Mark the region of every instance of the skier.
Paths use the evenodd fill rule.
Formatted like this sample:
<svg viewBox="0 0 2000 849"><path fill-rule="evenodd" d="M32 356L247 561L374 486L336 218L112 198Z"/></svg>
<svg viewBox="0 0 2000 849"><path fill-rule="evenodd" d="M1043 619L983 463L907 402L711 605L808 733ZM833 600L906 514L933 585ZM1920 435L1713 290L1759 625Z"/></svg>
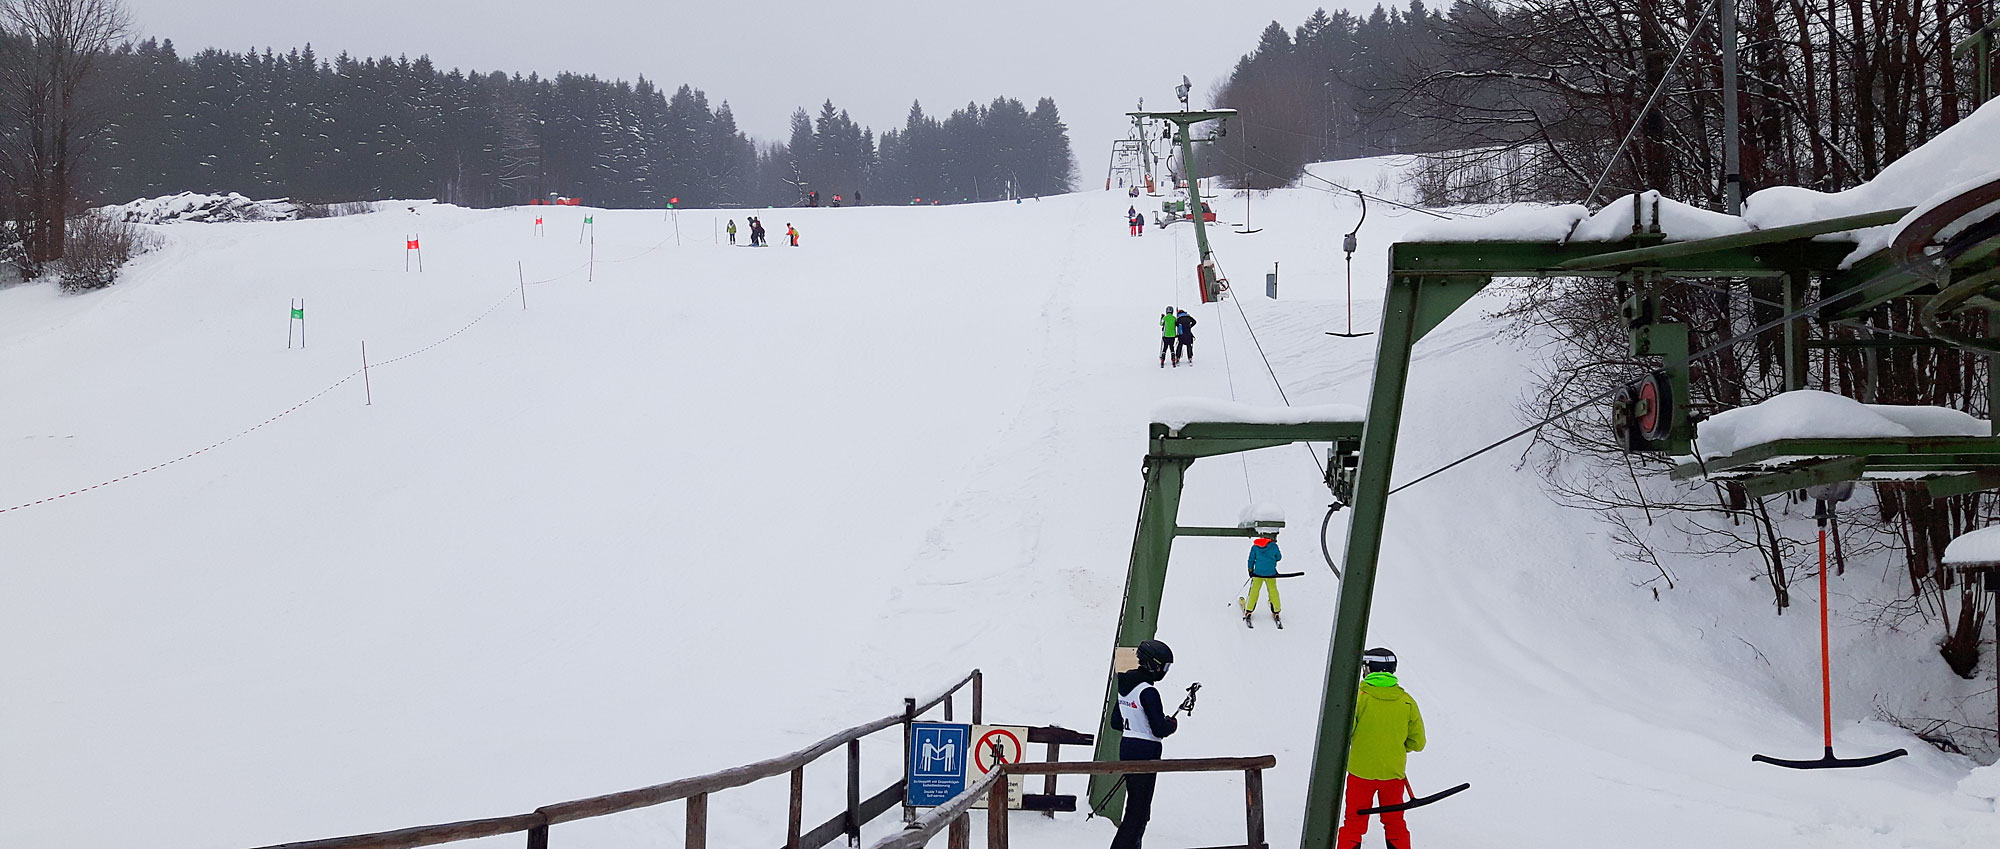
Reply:
<svg viewBox="0 0 2000 849"><path fill-rule="evenodd" d="M737 227L735 222L732 218L728 223L726 229L729 241L729 244L733 246L737 244Z"/></svg>
<svg viewBox="0 0 2000 849"><path fill-rule="evenodd" d="M751 246L766 246L765 239L765 229L760 219L753 217L748 219L751 230Z"/></svg>
<svg viewBox="0 0 2000 849"><path fill-rule="evenodd" d="M1337 835L1337 849L1359 849L1368 826L1367 817L1358 813L1365 808L1401 804L1408 785L1406 774L1407 753L1424 750L1426 740L1422 718L1415 700L1398 686L1396 656L1386 648L1370 648L1362 656L1366 670L1357 698L1344 797L1345 804L1344 821ZM1389 846L1408 849L1411 839L1401 811L1380 814Z"/></svg>
<svg viewBox="0 0 2000 849"><path fill-rule="evenodd" d="M1122 731L1119 760L1159 760L1163 752L1161 740L1177 731L1177 719L1167 714L1155 684L1164 678L1174 659L1171 650L1165 643L1155 640L1144 640L1137 647L1139 667L1117 673L1118 704ZM1122 819L1110 849L1139 849L1150 817L1157 773L1127 773L1124 779L1127 793Z"/></svg>
<svg viewBox="0 0 2000 849"><path fill-rule="evenodd" d="M1245 625L1252 627L1252 616L1257 605L1260 591L1268 590L1273 620L1282 630L1281 603L1277 582L1277 564L1283 557L1275 538L1275 532L1260 532L1251 545L1247 563L1250 580L1247 597L1238 598Z"/></svg>
<svg viewBox="0 0 2000 849"><path fill-rule="evenodd" d="M1179 354L1176 342L1177 330L1177 319L1175 309L1171 306L1167 306L1160 318L1162 334L1160 357L1160 367L1166 367L1170 353L1175 367L1179 365Z"/></svg>
<svg viewBox="0 0 2000 849"><path fill-rule="evenodd" d="M1126 218L1131 236L1138 236L1142 235L1143 229L1143 219L1137 212L1135 207L1129 207Z"/></svg>
<svg viewBox="0 0 2000 849"><path fill-rule="evenodd" d="M789 239L790 246L795 247L799 246L799 239L800 235L798 230L788 222L787 227L787 235Z"/></svg>
<svg viewBox="0 0 2000 849"><path fill-rule="evenodd" d="M819 206L818 195L816 191L809 191L808 196L808 207L815 207Z"/></svg>
<svg viewBox="0 0 2000 849"><path fill-rule="evenodd" d="M1194 358L1194 335L1191 328L1198 322L1188 313L1183 309L1178 311L1175 321L1177 329L1176 341L1176 356L1184 350L1188 362L1192 365ZM1137 226L1143 230L1143 219L1140 219ZM1275 588L1272 595L1275 601Z"/></svg>

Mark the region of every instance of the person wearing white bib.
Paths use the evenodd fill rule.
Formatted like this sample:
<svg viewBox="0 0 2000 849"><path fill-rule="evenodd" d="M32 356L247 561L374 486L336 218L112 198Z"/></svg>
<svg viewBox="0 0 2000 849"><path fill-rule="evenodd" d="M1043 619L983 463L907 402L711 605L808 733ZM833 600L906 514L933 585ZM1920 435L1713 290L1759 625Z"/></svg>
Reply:
<svg viewBox="0 0 2000 849"><path fill-rule="evenodd" d="M1122 729L1119 760L1159 760L1163 754L1162 739L1173 734L1178 728L1177 719L1166 712L1155 684L1163 679L1173 660L1171 649L1161 641L1145 640L1137 648L1139 667L1117 673L1118 703ZM1157 773L1130 773L1125 776L1126 796L1123 816L1110 849L1139 849L1149 820L1157 777Z"/></svg>

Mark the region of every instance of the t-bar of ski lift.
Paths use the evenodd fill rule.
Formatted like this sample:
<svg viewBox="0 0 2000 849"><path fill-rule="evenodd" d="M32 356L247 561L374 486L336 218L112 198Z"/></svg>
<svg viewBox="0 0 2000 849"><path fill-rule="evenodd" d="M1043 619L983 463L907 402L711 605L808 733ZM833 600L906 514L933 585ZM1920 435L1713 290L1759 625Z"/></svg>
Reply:
<svg viewBox="0 0 2000 849"><path fill-rule="evenodd" d="M1343 247L1345 254L1346 271L1347 329L1345 333L1327 332L1327 335L1345 338L1358 338L1372 335L1372 332L1356 333L1353 328L1352 263L1352 259L1358 245L1357 237L1367 214L1366 195L1358 189L1353 190L1361 205L1361 215L1352 231L1344 235Z"/></svg>
<svg viewBox="0 0 2000 849"><path fill-rule="evenodd" d="M1463 783L1429 796L1416 797L1406 777L1403 782L1405 789L1413 798L1403 803L1361 809L1356 813L1363 816L1406 811L1435 803L1470 788L1470 783Z"/></svg>
<svg viewBox="0 0 2000 849"><path fill-rule="evenodd" d="M1807 493L1815 502L1815 517L1818 527L1820 640L1822 681L1822 709L1824 749L1822 758L1811 760L1792 760L1775 758L1760 754L1753 755L1751 760L1792 769L1858 768L1876 765L1909 754L1905 749L1899 748L1885 753L1859 758L1837 758L1834 752L1831 710L1830 655L1827 620L1827 528L1833 512L1833 505L1852 497L1853 481L1809 487Z"/></svg>

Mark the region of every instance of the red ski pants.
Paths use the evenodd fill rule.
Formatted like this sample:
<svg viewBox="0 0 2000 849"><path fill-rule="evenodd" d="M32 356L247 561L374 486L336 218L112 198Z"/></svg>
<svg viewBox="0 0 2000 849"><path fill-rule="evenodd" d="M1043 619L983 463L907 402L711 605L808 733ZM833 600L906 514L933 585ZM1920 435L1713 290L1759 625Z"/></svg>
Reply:
<svg viewBox="0 0 2000 849"><path fill-rule="evenodd" d="M1336 840L1338 849L1355 849L1360 846L1368 827L1368 817L1358 814L1361 809L1398 804L1404 801L1406 779L1372 780L1350 774L1346 778L1344 797L1344 819ZM1389 845L1397 849L1410 849L1410 835L1405 823L1402 811L1379 814Z"/></svg>

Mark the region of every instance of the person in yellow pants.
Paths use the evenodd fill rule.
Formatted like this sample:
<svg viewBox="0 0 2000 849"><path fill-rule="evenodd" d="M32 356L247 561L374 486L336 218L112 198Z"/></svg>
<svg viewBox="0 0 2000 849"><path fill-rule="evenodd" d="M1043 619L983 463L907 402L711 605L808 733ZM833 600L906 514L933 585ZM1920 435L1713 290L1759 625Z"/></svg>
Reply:
<svg viewBox="0 0 2000 849"><path fill-rule="evenodd" d="M1282 629L1281 601L1277 583L1278 577L1277 564L1283 557L1275 538L1275 532L1262 532L1253 540L1248 557L1248 568L1250 580L1247 596L1239 600L1246 626L1253 627L1252 616L1257 606L1260 593L1268 591L1273 621Z"/></svg>

